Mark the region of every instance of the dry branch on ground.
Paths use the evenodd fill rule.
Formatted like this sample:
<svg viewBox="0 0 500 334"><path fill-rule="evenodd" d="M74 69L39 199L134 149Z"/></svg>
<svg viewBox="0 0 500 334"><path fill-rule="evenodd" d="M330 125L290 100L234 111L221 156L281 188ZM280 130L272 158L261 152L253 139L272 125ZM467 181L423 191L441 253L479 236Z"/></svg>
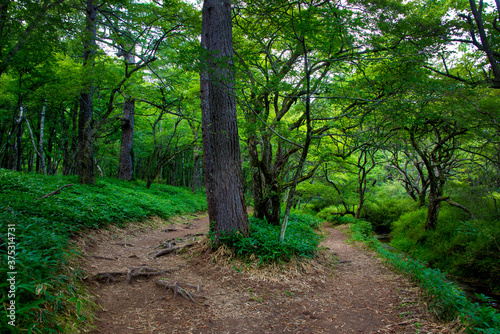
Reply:
<svg viewBox="0 0 500 334"><path fill-rule="evenodd" d="M74 184L67 184L62 186L56 190L45 195L35 200L36 201L49 197L56 194L60 193L61 190L66 187L74 186Z"/></svg>

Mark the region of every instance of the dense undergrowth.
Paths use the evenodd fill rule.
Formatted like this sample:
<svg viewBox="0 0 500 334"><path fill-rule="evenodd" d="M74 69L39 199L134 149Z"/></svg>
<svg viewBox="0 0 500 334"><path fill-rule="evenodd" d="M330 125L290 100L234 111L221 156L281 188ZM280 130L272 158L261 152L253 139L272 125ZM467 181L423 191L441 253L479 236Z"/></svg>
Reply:
<svg viewBox="0 0 500 334"><path fill-rule="evenodd" d="M398 220L393 223L393 238L391 245L427 263L431 266L455 275L479 281L485 284L496 293L500 293L500 220L465 220L455 216L450 208L443 207L436 230L425 230L424 226L426 214L425 208L402 215Z"/></svg>
<svg viewBox="0 0 500 334"><path fill-rule="evenodd" d="M263 263L278 262L286 262L294 258L306 257L311 257L315 255L322 237L315 231L320 225L320 220L309 215L301 214L290 214L287 230L284 242L280 242L279 238L280 232L280 226L272 225L263 220L255 218L250 218L250 237L237 233L222 235L219 241L235 252L237 256L245 260L249 260L252 256L259 260L259 264Z"/></svg>
<svg viewBox="0 0 500 334"><path fill-rule="evenodd" d="M8 251L15 251L15 262L7 262L8 256L5 247L0 253L3 263L14 264L13 268L4 265L0 266L0 301L5 312L8 316L11 301L15 301L15 328L7 323L13 319L4 316L0 317L0 332L31 332L58 333L64 330L69 318L84 320L85 314L81 306L85 304L78 278L81 274L69 265L72 255L68 247L71 236L78 232L94 228L100 228L112 224L118 225L132 221L139 221L151 216L157 216L166 219L176 214L206 210L206 202L204 194L194 194L184 189L159 184L155 184L148 190L143 182L125 182L114 179L99 179L95 185L79 185L76 177L54 176L20 173L0 168L0 235L11 247ZM43 199L41 197L67 184L74 184L63 189L60 193ZM10 282L6 279L15 277L15 298L9 295Z"/></svg>
<svg viewBox="0 0 500 334"><path fill-rule="evenodd" d="M500 314L493 307L483 304L476 303L469 300L464 293L454 284L446 279L445 275L441 270L429 268L426 263L403 254L392 252L385 247L384 248L382 243L372 236L372 224L363 220L359 220L351 225L352 236L354 240L362 241L372 248L389 263L401 272L409 276L421 286L431 302L430 304L432 308L441 319L452 320L458 317L461 323L469 333L483 333L496 334L500 333ZM486 302L488 298L483 295L476 296Z"/></svg>

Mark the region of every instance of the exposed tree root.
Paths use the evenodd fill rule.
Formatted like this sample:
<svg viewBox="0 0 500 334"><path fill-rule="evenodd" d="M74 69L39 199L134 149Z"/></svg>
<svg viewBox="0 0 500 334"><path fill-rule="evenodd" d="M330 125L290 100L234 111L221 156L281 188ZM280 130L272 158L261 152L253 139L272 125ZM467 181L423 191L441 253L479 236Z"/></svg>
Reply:
<svg viewBox="0 0 500 334"><path fill-rule="evenodd" d="M149 277L155 275L159 275L164 274L167 272L171 272L171 270L161 270L144 266L140 266L142 267L137 267L131 268L127 271L121 272L104 272L96 274L93 278L99 280L107 279L107 283L118 281L117 276L124 276L126 277L125 281L128 285L132 279L136 277L143 276Z"/></svg>
<svg viewBox="0 0 500 334"><path fill-rule="evenodd" d="M154 254L152 258L158 258L158 257L174 253L178 254L183 252L187 249L192 247L200 242L195 242L184 244L185 245L176 246L178 242L186 241L188 239L194 239L198 236L204 235L204 233L199 233L195 234L188 234L184 239L175 238L164 241L160 246L162 249L158 251L149 254Z"/></svg>
<svg viewBox="0 0 500 334"><path fill-rule="evenodd" d="M187 287L191 288L195 288L197 293L200 293L201 290L199 285L191 285L193 284L175 282L172 284L168 282L168 281L164 279L156 280L156 284L168 289L172 290L175 299L178 294L186 299L197 304L200 304L200 302L196 301L195 298L202 299L207 299L206 297L191 293L181 286L181 284Z"/></svg>
<svg viewBox="0 0 500 334"><path fill-rule="evenodd" d="M153 258L157 258L161 256L167 255L171 253L182 253L187 249L192 247L198 243L190 243L192 244L187 244L182 246L167 248L156 252L153 256Z"/></svg>

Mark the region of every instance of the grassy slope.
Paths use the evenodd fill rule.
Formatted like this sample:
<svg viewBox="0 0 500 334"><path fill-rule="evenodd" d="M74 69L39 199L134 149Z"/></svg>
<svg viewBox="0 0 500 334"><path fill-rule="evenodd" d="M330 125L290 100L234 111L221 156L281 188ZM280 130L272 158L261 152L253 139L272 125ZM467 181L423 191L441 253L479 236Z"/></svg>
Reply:
<svg viewBox="0 0 500 334"><path fill-rule="evenodd" d="M78 318L79 299L77 288L72 282L72 278L62 275L60 269L67 259L69 239L73 233L91 228L103 227L107 225L142 220L150 216L159 216L166 219L176 214L206 210L206 203L204 194L193 194L187 190L175 187L155 184L148 190L143 182L125 182L112 179L100 179L96 185L79 185L76 177L48 176L21 173L0 169L0 235L8 243L15 246L16 314L15 329L7 323L10 319L4 316L0 318L0 332L15 332L30 328L35 332L59 332L57 319L61 312L74 312ZM13 299L8 296L8 278L13 276L7 266L1 265L0 270L0 301L5 307ZM75 185L61 189L60 193L44 199L39 198L67 184ZM0 254L3 263L7 263L7 254L4 249ZM14 227L13 234L7 235L8 226ZM76 306L76 310L68 311L69 305Z"/></svg>

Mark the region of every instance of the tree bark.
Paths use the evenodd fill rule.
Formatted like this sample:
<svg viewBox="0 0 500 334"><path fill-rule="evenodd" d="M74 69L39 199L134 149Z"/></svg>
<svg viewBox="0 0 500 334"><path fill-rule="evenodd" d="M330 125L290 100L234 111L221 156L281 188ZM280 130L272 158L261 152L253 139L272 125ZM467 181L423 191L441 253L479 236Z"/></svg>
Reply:
<svg viewBox="0 0 500 334"><path fill-rule="evenodd" d="M22 123L24 119L24 110L22 106L20 106L20 109L19 118L17 122L17 132L15 148L16 155L15 156L15 170L20 172L22 169L22 138L23 130Z"/></svg>
<svg viewBox="0 0 500 334"><path fill-rule="evenodd" d="M37 154L39 151L39 155L41 167L43 174L47 174L47 170L45 160L43 146L44 148L44 133L45 121L46 105L43 105L41 114L40 123L40 133L39 144L39 148Z"/></svg>
<svg viewBox="0 0 500 334"><path fill-rule="evenodd" d="M441 182L437 180L433 180L431 177L431 181L428 199L428 207L426 220L425 225L425 230L433 230L436 228L439 214L441 206L443 191L440 185Z"/></svg>
<svg viewBox="0 0 500 334"><path fill-rule="evenodd" d="M202 155L201 150L196 143L195 143L193 147L193 168L191 184L191 188L193 193L197 192L198 190L202 188L202 175L203 171L202 166Z"/></svg>
<svg viewBox="0 0 500 334"><path fill-rule="evenodd" d="M121 128L122 132L120 156L118 176L118 179L129 180L133 180L133 148L134 130L135 108L135 100L129 96L125 96L125 99L123 107L123 115ZM124 58L126 66L133 65L135 64L135 56L130 52L125 50ZM129 48L123 48L128 50Z"/></svg>
<svg viewBox="0 0 500 334"><path fill-rule="evenodd" d="M94 93L93 78L93 74L94 58L96 50L96 27L97 9L92 0L87 0L86 13L86 27L84 43L84 68L88 69L85 74L89 75L86 91L81 93L80 98L80 105L78 129L78 149L77 166L80 183L87 184L91 184L95 183L95 178L94 147L93 149L95 135L93 113L93 97Z"/></svg>
<svg viewBox="0 0 500 334"><path fill-rule="evenodd" d="M211 222L209 231L214 235L216 243L222 232L231 233L238 231L244 234L250 233L243 187L239 140L237 122L235 91L234 82L235 82L233 56L231 12L231 4L229 0L205 0L202 13L202 30L201 45L205 50L205 66L200 74L201 90L202 124L204 159L204 171L209 218Z"/></svg>
<svg viewBox="0 0 500 334"><path fill-rule="evenodd" d="M122 128L122 133L119 168L118 178L125 180L132 180L133 176L133 148L134 126L135 104L135 100L129 97L126 97L123 108L123 116L121 130Z"/></svg>
<svg viewBox="0 0 500 334"><path fill-rule="evenodd" d="M77 150L77 139L74 134L77 129L77 120L79 104L77 99L75 99L72 109L70 109L71 123L71 130L69 125L66 120L63 109L60 116L61 120L62 127L64 131L63 145L63 175L69 175L73 173L75 162L75 153Z"/></svg>

